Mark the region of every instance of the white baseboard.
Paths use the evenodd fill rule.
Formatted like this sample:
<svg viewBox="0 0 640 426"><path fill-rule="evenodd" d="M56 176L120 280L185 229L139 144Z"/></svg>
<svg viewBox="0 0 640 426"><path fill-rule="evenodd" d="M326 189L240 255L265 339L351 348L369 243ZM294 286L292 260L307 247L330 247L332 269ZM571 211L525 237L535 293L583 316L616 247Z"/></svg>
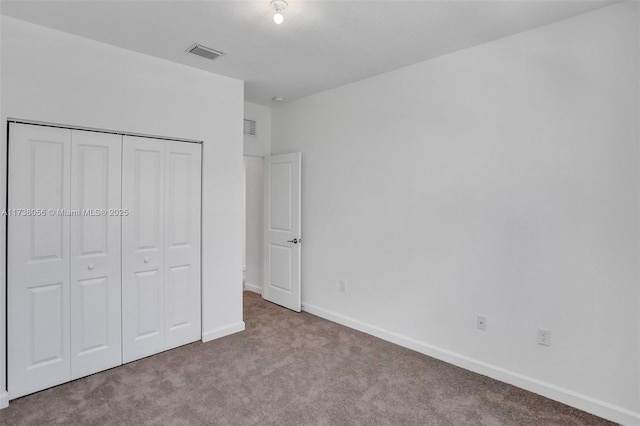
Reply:
<svg viewBox="0 0 640 426"><path fill-rule="evenodd" d="M262 286L258 286L254 284L247 282L244 283L244 288L245 290L254 292L260 294L262 294Z"/></svg>
<svg viewBox="0 0 640 426"><path fill-rule="evenodd" d="M576 392L489 364L443 349L436 347L402 335L370 325L354 319L303 302L302 310L309 313L407 348L457 366L518 387L593 414L625 426L640 426L640 414Z"/></svg>
<svg viewBox="0 0 640 426"><path fill-rule="evenodd" d="M218 328L213 330L202 333L202 342L208 342L212 340L216 339L239 332L246 330L244 321L239 322L223 327Z"/></svg>
<svg viewBox="0 0 640 426"><path fill-rule="evenodd" d="M9 395L7 391L0 391L0 409L3 409L8 407L9 405Z"/></svg>

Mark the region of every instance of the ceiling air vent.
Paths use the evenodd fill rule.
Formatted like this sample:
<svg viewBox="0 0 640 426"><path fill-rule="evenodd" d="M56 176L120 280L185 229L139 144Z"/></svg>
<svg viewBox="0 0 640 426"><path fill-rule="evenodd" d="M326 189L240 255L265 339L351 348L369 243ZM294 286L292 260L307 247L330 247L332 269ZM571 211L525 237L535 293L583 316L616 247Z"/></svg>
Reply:
<svg viewBox="0 0 640 426"><path fill-rule="evenodd" d="M244 134L254 136L256 136L256 121L254 120L244 119Z"/></svg>
<svg viewBox="0 0 640 426"><path fill-rule="evenodd" d="M208 59L213 60L224 54L221 52L201 45L197 43L190 47L185 51Z"/></svg>

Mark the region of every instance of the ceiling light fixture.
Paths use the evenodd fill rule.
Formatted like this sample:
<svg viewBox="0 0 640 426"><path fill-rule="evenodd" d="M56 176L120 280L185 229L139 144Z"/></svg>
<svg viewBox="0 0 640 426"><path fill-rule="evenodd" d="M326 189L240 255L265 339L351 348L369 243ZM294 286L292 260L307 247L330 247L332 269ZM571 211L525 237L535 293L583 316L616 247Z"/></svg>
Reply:
<svg viewBox="0 0 640 426"><path fill-rule="evenodd" d="M284 15L283 17L282 11L285 10L288 5L288 4L286 0L271 0L270 5L274 8L276 12L273 19L276 24L282 24L284 20Z"/></svg>
<svg viewBox="0 0 640 426"><path fill-rule="evenodd" d="M279 103L284 102L286 99L282 97L273 97L272 100L272 102Z"/></svg>

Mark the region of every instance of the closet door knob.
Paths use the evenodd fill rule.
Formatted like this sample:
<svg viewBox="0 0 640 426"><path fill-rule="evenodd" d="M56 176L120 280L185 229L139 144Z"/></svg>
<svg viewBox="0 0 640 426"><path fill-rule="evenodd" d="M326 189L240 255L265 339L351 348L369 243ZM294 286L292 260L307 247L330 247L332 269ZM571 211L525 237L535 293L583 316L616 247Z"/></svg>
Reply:
<svg viewBox="0 0 640 426"><path fill-rule="evenodd" d="M151 260L147 257L144 258L144 263L149 263L149 260Z"/></svg>
<svg viewBox="0 0 640 426"><path fill-rule="evenodd" d="M89 264L88 266L88 270L92 270L94 269L94 265L93 264Z"/></svg>

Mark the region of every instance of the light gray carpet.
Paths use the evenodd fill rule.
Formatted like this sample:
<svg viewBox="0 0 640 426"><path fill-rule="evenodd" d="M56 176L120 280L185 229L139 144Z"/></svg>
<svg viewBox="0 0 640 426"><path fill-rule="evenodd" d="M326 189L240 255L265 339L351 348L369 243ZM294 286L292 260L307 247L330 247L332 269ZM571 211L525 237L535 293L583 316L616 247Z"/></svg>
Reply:
<svg viewBox="0 0 640 426"><path fill-rule="evenodd" d="M264 301L257 294L245 293L245 315L247 331L204 344L195 343L12 401L8 409L0 410L0 423L14 425L67 424L104 425L170 424L265 425L521 425L607 425L611 423L539 396L456 367L305 313L298 314Z"/></svg>

